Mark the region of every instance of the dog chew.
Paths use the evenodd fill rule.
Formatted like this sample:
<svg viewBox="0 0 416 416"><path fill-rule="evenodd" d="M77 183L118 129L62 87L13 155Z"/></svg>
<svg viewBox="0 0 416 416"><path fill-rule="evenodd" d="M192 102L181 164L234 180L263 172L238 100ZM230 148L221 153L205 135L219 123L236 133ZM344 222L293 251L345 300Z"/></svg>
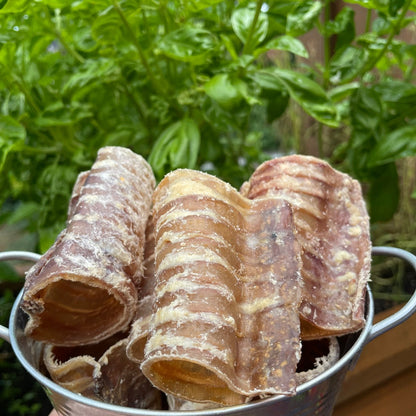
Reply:
<svg viewBox="0 0 416 416"><path fill-rule="evenodd" d="M302 341L302 352L300 361L298 362L296 376L297 386L298 386L316 377L331 367L339 360L340 354L340 348L336 337L331 337L318 340ZM172 395L167 395L167 401L169 409L173 411L193 411L218 408L218 404L208 403L200 403L185 400Z"/></svg>
<svg viewBox="0 0 416 416"><path fill-rule="evenodd" d="M301 358L298 364L296 376L297 384L300 385L316 377L334 365L340 359L340 347L336 336L318 339L316 340L302 341L302 349Z"/></svg>
<svg viewBox="0 0 416 416"><path fill-rule="evenodd" d="M210 409L217 409L219 408L218 404L205 402L205 403L194 402L182 399L172 395L167 394L166 397L167 404L170 411L196 411Z"/></svg>
<svg viewBox="0 0 416 416"><path fill-rule="evenodd" d="M295 373L300 354L300 327L298 311L300 300L300 254L293 232L291 207L284 201L275 197L252 201L241 196L234 188L213 176L197 171L181 169L168 174L155 190L153 204L155 227L155 303L141 368L145 376L158 388L181 399L199 402L210 402L228 405L239 404L261 394L294 394L296 385Z"/></svg>
<svg viewBox="0 0 416 416"><path fill-rule="evenodd" d="M143 278L139 287L138 294L139 302L137 312L132 324L127 346L127 354L129 358L139 364L142 362L143 358L145 344L150 330L150 321L152 317L155 298L154 290L155 286L154 264L155 258L155 246L154 221L152 213L149 217L146 229L146 240L143 267L144 265L144 271Z"/></svg>
<svg viewBox="0 0 416 416"><path fill-rule="evenodd" d="M98 359L114 344L126 336L121 333L118 333L97 344L69 347L56 346L49 344L45 344L43 355L43 362L52 380L59 385L73 392L90 398L97 399L96 390L96 384L94 378L94 374L99 368Z"/></svg>
<svg viewBox="0 0 416 416"><path fill-rule="evenodd" d="M297 238L302 248L302 267L303 291L301 308L301 339L311 339L354 332L364 325L364 306L366 285L369 277L371 258L371 245L369 231L369 220L359 183L347 175L333 169L328 163L310 156L292 155L267 161L258 167L249 180L241 188L242 195L254 200L275 196L287 200L293 208Z"/></svg>
<svg viewBox="0 0 416 416"><path fill-rule="evenodd" d="M136 363L129 360L126 354L127 337L125 333L119 333L97 344L73 347L54 346L47 344L44 350L43 361L52 380L59 385L75 393L80 394L86 397L112 404L134 408L153 409L160 410L162 406L161 392L154 388L144 376Z"/></svg>
<svg viewBox="0 0 416 416"><path fill-rule="evenodd" d="M148 219L155 182L151 168L142 157L125 148L117 147L104 147L97 153L97 158L90 171L81 173L75 185L68 211L67 227L58 237L54 244L29 271L26 277L22 307L30 316L25 331L29 337L55 345L70 346L96 343L120 331L127 329L136 312L138 298L137 289L142 277L145 227Z"/></svg>
<svg viewBox="0 0 416 416"><path fill-rule="evenodd" d="M110 347L98 361L99 366L94 371L94 376L97 394L100 399L107 403L133 408L158 410L162 409L162 395L160 391L153 387L147 378L142 373L139 365L128 358L126 352L126 347L128 341L126 337Z"/></svg>

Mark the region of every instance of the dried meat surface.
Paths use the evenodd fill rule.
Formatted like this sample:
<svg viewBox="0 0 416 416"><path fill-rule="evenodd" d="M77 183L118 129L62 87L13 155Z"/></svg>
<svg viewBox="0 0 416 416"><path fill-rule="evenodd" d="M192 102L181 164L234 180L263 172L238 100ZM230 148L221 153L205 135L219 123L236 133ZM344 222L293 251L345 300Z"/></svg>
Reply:
<svg viewBox="0 0 416 416"><path fill-rule="evenodd" d="M48 344L44 348L43 361L52 380L59 385L73 392L89 398L121 406L136 408L161 410L162 406L162 399L161 392L154 388L144 376L138 364L129 360L126 354L126 348L127 342L126 333L119 333L97 344L83 346L69 347L55 346Z"/></svg>
<svg viewBox="0 0 416 416"><path fill-rule="evenodd" d="M97 395L103 402L134 408L160 410L162 407L162 395L160 391L155 388L143 374L138 364L130 360L127 355L126 350L128 340L126 338L116 343L109 348L98 361L99 366L94 371L94 377Z"/></svg>
<svg viewBox="0 0 416 416"><path fill-rule="evenodd" d="M149 217L146 229L146 238L143 267L143 278L138 289L138 305L137 312L132 324L127 346L127 355L134 361L139 364L143 361L144 348L150 329L150 322L152 318L155 299L155 275L154 271L155 251L154 220L152 213Z"/></svg>
<svg viewBox="0 0 416 416"><path fill-rule="evenodd" d="M333 169L328 163L310 156L293 155L274 159L261 164L240 191L245 196L254 200L275 196L287 200L293 208L297 238L302 248L302 269L303 291L300 309L302 320L302 339L311 339L352 332L361 328L364 324L364 308L366 284L369 278L371 258L371 245L369 229L369 220L362 194L360 184L349 176Z"/></svg>
<svg viewBox="0 0 416 416"><path fill-rule="evenodd" d="M81 173L75 185L71 201L69 205L67 227L58 237L55 243L27 273L21 307L30 315L25 333L35 339L52 344L65 346L95 343L127 328L135 315L138 301L137 289L143 274L143 259L146 223L150 212L151 200L156 180L150 166L142 157L125 148L117 147L105 147L99 150L96 161L88 172Z"/></svg>
<svg viewBox="0 0 416 416"><path fill-rule="evenodd" d="M185 400L169 394L168 393L167 398L168 409L171 411L196 411L210 409L219 408L219 404L207 402L202 403Z"/></svg>
<svg viewBox="0 0 416 416"><path fill-rule="evenodd" d="M59 352L54 351L54 348L66 348L64 347L57 347L49 344L45 347L44 362L50 377L55 383L72 392L91 398L96 398L95 393L95 385L93 377L94 370L98 365L94 358L89 355L74 356L64 361L56 357L59 356Z"/></svg>
<svg viewBox="0 0 416 416"><path fill-rule="evenodd" d="M94 378L94 373L99 367L98 359L103 355L106 350L121 339L127 336L119 333L97 344L82 346L68 347L56 346L49 344L45 345L43 356L43 362L52 380L59 385L73 392L90 398L97 399L96 390L96 384Z"/></svg>
<svg viewBox="0 0 416 416"><path fill-rule="evenodd" d="M302 341L302 347L301 360L299 361L296 376L297 384L299 385L311 380L330 368L340 359L340 349L337 337L322 338L316 340Z"/></svg>
<svg viewBox="0 0 416 416"><path fill-rule="evenodd" d="M358 182L332 168L320 159L297 155L271 160L260 166L239 192L225 182L205 173L184 169L175 171L166 176L153 193L155 181L150 167L143 158L124 148L107 147L100 150L90 171L81 173L76 182L68 209L67 227L51 248L27 274L22 306L30 316L25 332L33 338L50 343L45 347L44 362L53 380L69 390L110 403L128 407L160 409L162 405L159 389L167 394L169 406L174 410L196 410L238 404L275 394L294 394L298 385L314 377L334 364L340 355L335 335L359 330L364 324L364 296L369 273L371 248L368 217ZM311 369L299 370L302 338L302 356L315 352L315 343L329 336L327 354L317 354ZM117 332L130 330L129 338L120 337Z"/></svg>
<svg viewBox="0 0 416 416"><path fill-rule="evenodd" d="M210 175L190 170L176 170L166 176L156 189L154 196L155 246L155 276L156 280L154 307L142 365L143 374L158 388L181 399L199 402L214 402L226 405L241 403L261 394L294 394L296 385L295 372L300 353L300 329L298 311L300 299L299 250L293 234L292 213L289 205L281 199L272 197L258 201L251 201L241 196L233 187Z"/></svg>

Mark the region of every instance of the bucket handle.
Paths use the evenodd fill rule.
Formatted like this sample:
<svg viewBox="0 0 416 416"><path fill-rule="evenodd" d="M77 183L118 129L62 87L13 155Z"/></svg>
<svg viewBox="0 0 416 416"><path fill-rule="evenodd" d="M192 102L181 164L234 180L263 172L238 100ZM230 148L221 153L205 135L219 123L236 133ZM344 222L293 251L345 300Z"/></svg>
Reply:
<svg viewBox="0 0 416 416"><path fill-rule="evenodd" d="M416 312L416 290L406 304L399 310L390 316L379 322L373 325L366 340L366 344L380 335L397 326L409 318L412 314ZM416 256L405 250L392 247L384 247L373 247L372 252L373 255L382 256L391 256L400 258L408 262L416 272Z"/></svg>
<svg viewBox="0 0 416 416"><path fill-rule="evenodd" d="M388 317L372 326L371 330L366 340L366 344L375 338L408 319L412 314L416 312L416 290L409 300L400 310ZM393 247L381 247L372 247L372 254L379 256L391 256L400 258L408 262L416 272L416 256L405 250ZM0 261L20 260L37 262L42 255L25 251L9 251L7 252L0 253ZM0 337L10 343L9 329L1 325L0 326Z"/></svg>
<svg viewBox="0 0 416 416"><path fill-rule="evenodd" d="M9 261L13 260L30 261L36 262L40 259L41 255L32 252L22 251L9 251L5 252L0 252L0 261ZM4 327L5 326L0 325L0 338L10 343L10 337L8 328Z"/></svg>

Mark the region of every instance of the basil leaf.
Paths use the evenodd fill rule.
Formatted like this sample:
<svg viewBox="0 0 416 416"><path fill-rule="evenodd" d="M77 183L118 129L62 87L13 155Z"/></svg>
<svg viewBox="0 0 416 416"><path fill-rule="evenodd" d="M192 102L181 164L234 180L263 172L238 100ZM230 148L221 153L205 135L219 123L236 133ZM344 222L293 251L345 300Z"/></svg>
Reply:
<svg viewBox="0 0 416 416"><path fill-rule="evenodd" d="M84 94L80 94L86 86L90 85L92 87L98 83L105 81L118 74L119 69L115 62L110 58L99 58L94 60L88 60L81 66L80 66L78 71L69 77L63 88L64 94L69 94L75 91L77 95L78 99Z"/></svg>
<svg viewBox="0 0 416 416"><path fill-rule="evenodd" d="M398 207L400 194L398 173L394 163L381 166L374 172L368 193L369 209L370 218L372 222L387 221L392 218Z"/></svg>
<svg viewBox="0 0 416 416"><path fill-rule="evenodd" d="M207 82L204 87L206 94L217 102L224 108L229 110L239 104L248 94L248 87L242 80L227 73L228 74L220 74L216 75Z"/></svg>
<svg viewBox="0 0 416 416"><path fill-rule="evenodd" d="M20 123L10 116L6 116L0 115L0 138L4 140L9 139L24 139L26 136L26 132L24 127Z"/></svg>
<svg viewBox="0 0 416 416"><path fill-rule="evenodd" d="M198 12L207 8L210 7L217 5L217 4L222 2L224 0L187 0L186 5L187 9L191 11L192 12Z"/></svg>
<svg viewBox="0 0 416 416"><path fill-rule="evenodd" d="M268 30L268 19L267 14L260 12L258 19L252 28L255 15L255 10L250 8L239 8L234 11L231 17L231 24L235 33L244 45L248 42L250 43L245 47L245 51L249 52L259 44L266 38Z"/></svg>
<svg viewBox="0 0 416 416"><path fill-rule="evenodd" d="M154 171L157 176L162 177L165 172L165 167L168 161L170 150L171 143L176 137L177 133L180 129L180 121L178 121L165 128L156 141L153 147L148 160Z"/></svg>
<svg viewBox="0 0 416 416"><path fill-rule="evenodd" d="M26 137L26 131L24 127L10 116L4 116L0 115L0 173L4 167L7 158L10 153L14 152L18 152L24 149L25 145L24 141Z"/></svg>
<svg viewBox="0 0 416 416"><path fill-rule="evenodd" d="M330 70L331 81L335 84L348 82L353 80L360 72L365 65L368 57L368 52L364 48L360 48L353 46L349 46L344 49L338 50L331 59L329 68Z"/></svg>
<svg viewBox="0 0 416 416"><path fill-rule="evenodd" d="M297 4L293 10L287 15L286 29L286 33L294 37L299 36L311 30L318 18L320 14L321 10L323 6L321 2L312 0L307 0L305 1L297 2Z"/></svg>
<svg viewBox="0 0 416 416"><path fill-rule="evenodd" d="M228 36L224 34L221 34L220 37L222 41L222 45L223 44L233 60L237 60L240 58L239 57L236 51L233 43L231 38Z"/></svg>
<svg viewBox="0 0 416 416"><path fill-rule="evenodd" d="M287 91L285 84L280 80L272 70L264 70L260 71L256 71L250 75L253 80L262 90L279 91Z"/></svg>
<svg viewBox="0 0 416 416"><path fill-rule="evenodd" d="M192 119L186 118L170 125L162 132L153 147L149 157L149 161L155 173L161 179L166 172L165 169L170 166L171 169L182 168L195 168L200 145L200 134L196 123Z"/></svg>
<svg viewBox="0 0 416 416"><path fill-rule="evenodd" d="M184 27L170 33L161 39L157 44L157 53L162 54L176 60L191 63L195 65L205 64L209 55L212 53L218 42L214 35L209 31L195 27Z"/></svg>
<svg viewBox="0 0 416 416"><path fill-rule="evenodd" d="M358 88L353 94L350 101L350 114L352 125L355 131L362 131L369 134L376 134L376 131L382 122L383 110L382 102L379 95L372 89L364 88Z"/></svg>
<svg viewBox="0 0 416 416"><path fill-rule="evenodd" d="M330 20L325 27L325 31L327 35L337 35L336 39L336 43L335 47L336 51L348 46L352 43L355 37L355 32L354 11L347 7L343 7L341 11L337 15L334 20Z"/></svg>
<svg viewBox="0 0 416 416"><path fill-rule="evenodd" d="M399 80L387 80L379 83L374 86L374 90L379 94L380 98L383 102L388 104L389 108L393 108L397 111L405 110L411 107L416 107L416 86L406 82Z"/></svg>
<svg viewBox="0 0 416 416"><path fill-rule="evenodd" d="M350 101L350 116L352 131L349 146L348 159L355 176L366 181L374 176L374 169L368 165L368 160L371 150L375 145L380 137L383 126L383 105L378 94L371 88L366 88L362 87L355 90L352 95Z"/></svg>
<svg viewBox="0 0 416 416"><path fill-rule="evenodd" d="M338 126L339 122L336 106L330 101L323 88L319 84L302 74L291 70L274 68L269 71L276 76L279 82L285 86L291 97L293 99L309 114L317 120L329 126Z"/></svg>
<svg viewBox="0 0 416 416"><path fill-rule="evenodd" d="M382 136L371 151L368 161L369 166L377 166L392 162L398 159L411 156L416 156L416 125L410 125L408 126L404 126L387 134Z"/></svg>
<svg viewBox="0 0 416 416"><path fill-rule="evenodd" d="M180 127L177 133L177 136L171 148L170 159L170 163L173 169L183 167L194 169L196 166L200 144L200 133L197 125L195 121L189 118L185 118L180 123Z"/></svg>
<svg viewBox="0 0 416 416"><path fill-rule="evenodd" d="M44 128L54 126L68 126L76 123L84 119L93 117L93 113L90 106L76 102L66 105L62 102L59 101L45 108L41 115L35 118L35 122L38 127Z"/></svg>
<svg viewBox="0 0 416 416"><path fill-rule="evenodd" d="M272 50L281 50L289 52L307 59L310 55L301 41L291 36L287 35L282 36L278 37L271 40L262 48L256 50L255 55L266 52Z"/></svg>
<svg viewBox="0 0 416 416"><path fill-rule="evenodd" d="M91 29L91 33L94 40L101 44L118 44L123 38L122 26L119 15L115 11L113 7L109 7L102 11L93 21Z"/></svg>
<svg viewBox="0 0 416 416"><path fill-rule="evenodd" d="M380 12L386 14L388 13L388 11L390 0L389 1L381 0L349 0L348 3L355 4L367 9L377 10L380 14Z"/></svg>
<svg viewBox="0 0 416 416"><path fill-rule="evenodd" d="M388 1L388 10L390 15L392 16L396 16L400 9L401 9L405 2L405 0L392 0Z"/></svg>
<svg viewBox="0 0 416 416"><path fill-rule="evenodd" d="M332 89L328 91L328 96L335 102L345 99L351 96L352 92L359 88L360 84L357 82L353 82L335 87Z"/></svg>
<svg viewBox="0 0 416 416"><path fill-rule="evenodd" d="M74 2L71 0L42 0L42 3L54 9L61 9L65 7L69 6Z"/></svg>
<svg viewBox="0 0 416 416"><path fill-rule="evenodd" d="M269 96L267 104L267 121L269 124L284 114L289 104L289 98L290 98L289 94L281 92L282 93L275 92L273 96Z"/></svg>
<svg viewBox="0 0 416 416"><path fill-rule="evenodd" d="M0 9L0 14L15 13L17 13L24 12L28 6L32 1L33 0L6 0L6 2L2 2L0 5L3 5Z"/></svg>

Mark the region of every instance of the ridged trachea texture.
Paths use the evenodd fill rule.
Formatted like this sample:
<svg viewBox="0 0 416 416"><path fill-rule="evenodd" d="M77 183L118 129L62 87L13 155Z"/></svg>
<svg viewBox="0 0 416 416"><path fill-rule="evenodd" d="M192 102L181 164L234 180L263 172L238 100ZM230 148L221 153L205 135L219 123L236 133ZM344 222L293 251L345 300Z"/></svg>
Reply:
<svg viewBox="0 0 416 416"><path fill-rule="evenodd" d="M151 319L142 365L143 372L154 385L164 391L187 400L215 402L228 405L242 403L252 397L270 394L294 394L296 385L295 373L300 354L300 327L298 311L300 303L300 262L299 249L293 233L292 212L289 204L280 198L272 197L251 201L243 197L231 186L208 174L184 169L172 172L163 179L154 193L153 217L155 229L155 271L154 312Z"/></svg>
<svg viewBox="0 0 416 416"><path fill-rule="evenodd" d="M142 157L125 148L117 147L105 147L99 150L97 158L90 171L80 174L69 205L67 227L59 236L54 244L28 273L26 277L22 307L30 315L25 334L50 344L67 346L96 343L119 331L126 330L136 313L138 297L137 289L142 277L145 230L151 206L151 200L156 181L150 166Z"/></svg>
<svg viewBox="0 0 416 416"><path fill-rule="evenodd" d="M334 169L324 161L309 156L293 155L270 160L259 166L248 181L242 186L241 194L253 200L259 200L273 196L285 199L293 207L296 235L302 249L302 278L303 282L302 301L300 308L302 329L302 339L311 339L354 332L364 326L364 308L366 284L369 278L371 259L371 246L368 216L360 185L356 180Z"/></svg>

